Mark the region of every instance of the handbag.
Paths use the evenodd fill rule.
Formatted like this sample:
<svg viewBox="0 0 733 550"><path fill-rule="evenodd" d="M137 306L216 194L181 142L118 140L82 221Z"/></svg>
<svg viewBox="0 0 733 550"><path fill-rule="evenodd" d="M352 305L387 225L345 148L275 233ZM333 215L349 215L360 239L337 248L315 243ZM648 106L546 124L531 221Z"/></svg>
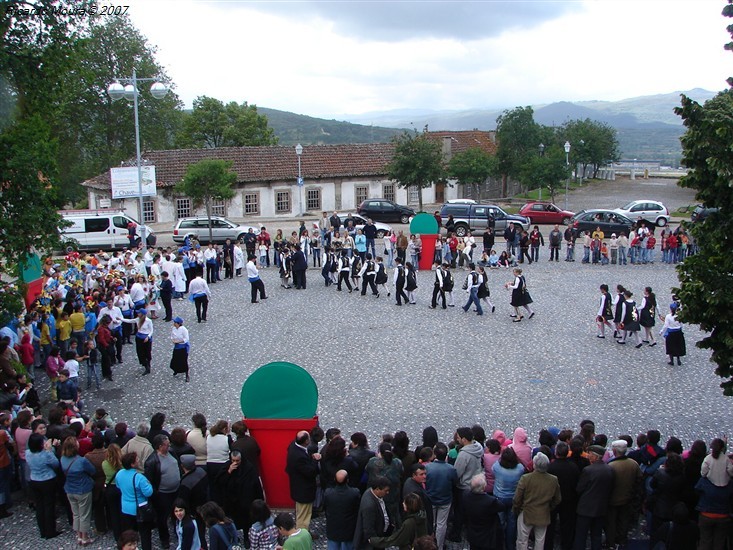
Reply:
<svg viewBox="0 0 733 550"><path fill-rule="evenodd" d="M136 510L136 520L138 524L145 523L154 523L156 518L155 510L149 500L141 506L138 502L137 492L135 484L135 478L138 474L137 473L133 475L133 491L135 496Z"/></svg>

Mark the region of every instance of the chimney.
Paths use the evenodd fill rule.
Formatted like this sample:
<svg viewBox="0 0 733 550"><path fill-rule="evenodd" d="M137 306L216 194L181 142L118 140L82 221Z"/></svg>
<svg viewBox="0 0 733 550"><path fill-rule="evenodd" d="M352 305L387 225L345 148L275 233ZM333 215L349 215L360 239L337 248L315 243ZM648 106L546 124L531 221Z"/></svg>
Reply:
<svg viewBox="0 0 733 550"><path fill-rule="evenodd" d="M442 153L444 161L447 162L451 160L452 156L452 136L444 136L442 143Z"/></svg>

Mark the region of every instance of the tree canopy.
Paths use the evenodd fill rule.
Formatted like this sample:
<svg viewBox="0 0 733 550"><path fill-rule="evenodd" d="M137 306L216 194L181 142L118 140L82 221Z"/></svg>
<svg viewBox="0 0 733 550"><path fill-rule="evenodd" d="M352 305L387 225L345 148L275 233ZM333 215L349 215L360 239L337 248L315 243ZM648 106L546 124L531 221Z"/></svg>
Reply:
<svg viewBox="0 0 733 550"><path fill-rule="evenodd" d="M412 132L405 131L391 140L395 146L395 152L392 160L387 167L389 179L396 181L401 188L416 187L419 191L419 210L423 211L422 189L445 178L445 173L442 152L440 143L429 138L427 125L420 134L416 129Z"/></svg>
<svg viewBox="0 0 733 550"><path fill-rule="evenodd" d="M178 145L184 147L207 148L246 146L260 146L275 145L279 142L272 128L268 127L267 116L258 114L256 105L248 105L246 101L240 105L235 102L231 102L225 105L221 100L205 96L200 96L193 101L193 111L185 116L183 128L178 137Z"/></svg>
<svg viewBox="0 0 733 550"><path fill-rule="evenodd" d="M502 196L507 196L507 178L519 179L522 171L529 160L538 154L538 147L542 140L542 127L533 120L533 108L526 106L504 111L497 119L497 169L502 179Z"/></svg>
<svg viewBox="0 0 733 550"><path fill-rule="evenodd" d="M733 162L733 89L721 92L701 105L683 95L680 106L674 110L681 117L687 130L682 138L683 162L690 170L680 181L681 186L696 189L696 199L709 207L718 207L719 211L690 226L689 230L695 238L699 252L686 258L677 268L681 285L676 290L682 305L679 315L683 322L698 324L707 334L696 346L712 351L711 359L717 366L715 374L723 379L721 386L725 395L733 397L733 295L730 291L733 285L733 257L730 253L733 233ZM733 17L733 0L729 1L722 14L727 17ZM733 37L733 24L726 28ZM728 43L725 48L732 51L733 43ZM733 87L733 78L728 78L728 84Z"/></svg>
<svg viewBox="0 0 733 550"><path fill-rule="evenodd" d="M191 198L195 206L204 204L209 222L209 242L212 242L211 211L211 200L229 200L235 195L233 188L237 178L236 173L231 171L232 162L218 159L206 159L188 166L184 178L174 189L179 192Z"/></svg>
<svg viewBox="0 0 733 550"><path fill-rule="evenodd" d="M491 176L495 175L497 170L498 164L495 156L480 148L476 147L472 147L453 155L449 162L447 170L449 177L457 179L457 184L471 187L474 192L474 196L478 197L480 186Z"/></svg>
<svg viewBox="0 0 733 550"><path fill-rule="evenodd" d="M587 173L589 165L592 169L592 176L596 176L599 169L611 161L615 161L619 159L618 143L616 130L607 124L587 118L583 120L575 120L566 122L558 131L558 135L561 142L569 141L572 147L570 152L571 164L582 164L583 173Z"/></svg>

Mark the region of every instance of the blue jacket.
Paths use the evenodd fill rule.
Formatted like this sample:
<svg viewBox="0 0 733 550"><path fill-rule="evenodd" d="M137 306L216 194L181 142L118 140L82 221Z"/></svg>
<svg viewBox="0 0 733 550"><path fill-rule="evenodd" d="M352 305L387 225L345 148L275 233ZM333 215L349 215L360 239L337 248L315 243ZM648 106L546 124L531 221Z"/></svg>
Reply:
<svg viewBox="0 0 733 550"><path fill-rule="evenodd" d="M95 467L85 458L77 455L73 457L62 456L60 460L61 470L65 473L66 479L64 486L64 491L68 494L83 494L91 492L94 487L94 481L93 477L96 473Z"/></svg>
<svg viewBox="0 0 733 550"><path fill-rule="evenodd" d="M702 512L722 514L730 514L731 510L730 499L733 492L733 483L729 482L725 487L720 487L713 484L706 478L701 477L694 488L699 496L699 499L696 506L696 510Z"/></svg>
<svg viewBox="0 0 733 550"><path fill-rule="evenodd" d="M144 475L137 472L134 468L119 470L115 479L115 483L121 492L121 509L123 513L132 516L136 516L136 495L137 497L137 505L141 505L147 502L149 497L153 495L153 487Z"/></svg>
<svg viewBox="0 0 733 550"><path fill-rule="evenodd" d="M452 500L453 488L457 486L458 482L458 478L457 473L454 467L444 461L434 461L426 464L427 477L426 478L426 492L430 500L434 506L442 506L451 504Z"/></svg>

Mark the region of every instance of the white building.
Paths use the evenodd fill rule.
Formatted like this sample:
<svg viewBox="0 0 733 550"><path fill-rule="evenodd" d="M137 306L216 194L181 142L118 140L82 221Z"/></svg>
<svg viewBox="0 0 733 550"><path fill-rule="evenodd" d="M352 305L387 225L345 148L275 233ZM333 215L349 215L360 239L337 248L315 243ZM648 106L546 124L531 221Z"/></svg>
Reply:
<svg viewBox="0 0 733 550"><path fill-rule="evenodd" d="M191 199L176 192L174 187L184 176L187 166L205 159L230 160L237 177L234 198L213 205L213 214L256 222L257 218L296 218L302 213L317 215L323 211L353 211L366 198L385 198L401 204L418 205L417 189L405 189L388 179L386 167L393 157L394 147L391 143L371 144L319 145L304 146L301 157L301 169L304 185L298 188L298 159L294 147L278 146L152 151L143 153L143 163L155 165L157 196L145 197L143 218L146 223L174 223L180 218L203 214L203 206L196 208ZM124 209L131 215L140 219L138 197L111 200L110 176L108 172L81 183L87 189L89 209L108 207ZM465 132L430 132L431 137L441 141L445 157L472 147L480 147L495 153L494 132L469 131ZM460 189L438 182L422 191L424 204L441 203L452 198L458 198Z"/></svg>

